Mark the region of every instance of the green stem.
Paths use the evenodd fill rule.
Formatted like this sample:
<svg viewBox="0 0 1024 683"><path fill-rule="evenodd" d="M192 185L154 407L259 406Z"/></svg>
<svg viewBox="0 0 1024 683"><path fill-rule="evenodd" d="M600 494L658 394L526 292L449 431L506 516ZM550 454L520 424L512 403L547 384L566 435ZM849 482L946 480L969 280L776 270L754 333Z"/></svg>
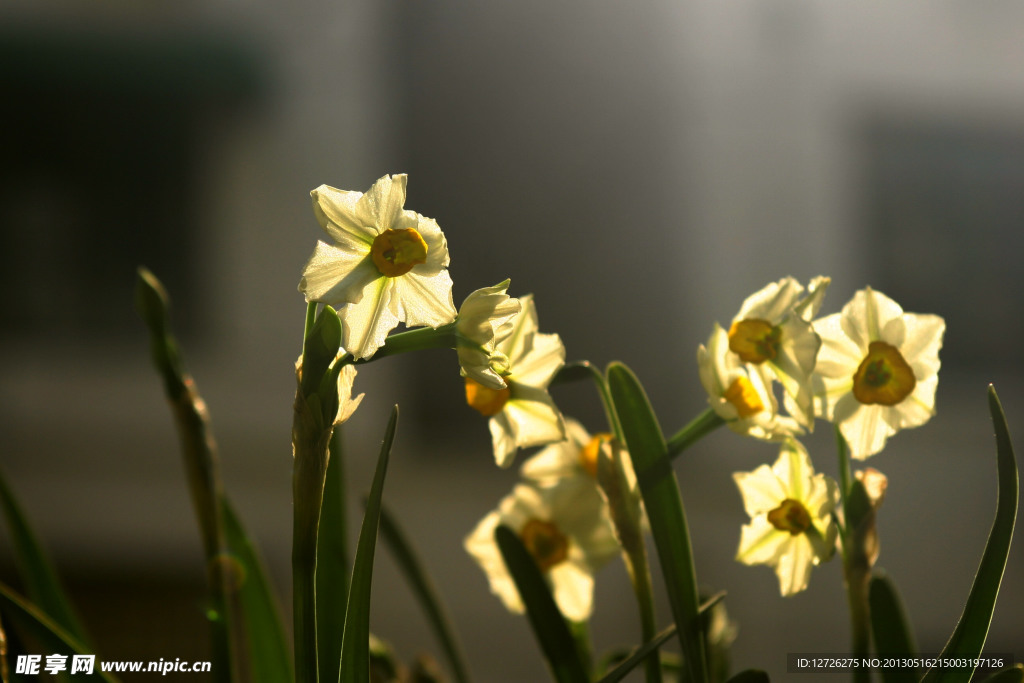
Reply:
<svg viewBox="0 0 1024 683"><path fill-rule="evenodd" d="M852 480L851 469L851 465L845 440L837 424L835 430L837 448L840 482L842 496L845 502L850 490Z"/></svg>
<svg viewBox="0 0 1024 683"><path fill-rule="evenodd" d="M855 546L859 541L856 520L851 520L849 505L852 482L851 464L845 440L837 425L836 430L838 465L844 510L844 528L842 547L844 579L851 622L852 654L859 659L869 657L870 639L870 617L869 594L870 568L863 559L863 553ZM853 683L870 683L871 677L870 669L858 668L853 671Z"/></svg>
<svg viewBox="0 0 1024 683"><path fill-rule="evenodd" d="M668 458L674 458L691 445L724 424L725 422L713 409L708 408L668 440L667 445Z"/></svg>
<svg viewBox="0 0 1024 683"><path fill-rule="evenodd" d="M372 357L353 360L349 355L342 361L346 364L352 363L362 364L374 361L384 357L420 350L436 348L456 348L455 321L437 328L424 327L406 331L387 337L384 344L376 351Z"/></svg>
<svg viewBox="0 0 1024 683"><path fill-rule="evenodd" d="M635 551L629 553L627 565L630 570L630 574L640 614L643 643L647 643L653 640L657 635L656 617L653 600L652 580L645 547L641 545ZM645 672L646 683L662 683L659 650L655 649L644 661Z"/></svg>

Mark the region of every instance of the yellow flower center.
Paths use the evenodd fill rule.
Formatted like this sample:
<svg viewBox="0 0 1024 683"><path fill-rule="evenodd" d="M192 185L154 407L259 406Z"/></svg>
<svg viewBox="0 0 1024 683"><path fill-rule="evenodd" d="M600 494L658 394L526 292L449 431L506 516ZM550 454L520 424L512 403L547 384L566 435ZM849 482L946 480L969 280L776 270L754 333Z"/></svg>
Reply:
<svg viewBox="0 0 1024 683"><path fill-rule="evenodd" d="M541 571L545 572L567 559L568 553L568 539L554 524L550 522L532 518L524 526L520 533L520 537L524 545L533 557Z"/></svg>
<svg viewBox="0 0 1024 683"><path fill-rule="evenodd" d="M761 412L765 408L755 388L748 378L742 376L735 379L722 396L735 407L740 418L746 418Z"/></svg>
<svg viewBox="0 0 1024 683"><path fill-rule="evenodd" d="M609 433L599 433L594 435L591 439L581 450L579 454L579 460L584 469L592 476L597 477L598 460L602 444L612 439L613 435Z"/></svg>
<svg viewBox="0 0 1024 683"><path fill-rule="evenodd" d="M411 228L405 229L388 229L375 237L371 249L372 260L380 272L387 277L398 277L410 271L414 266L425 262L428 249L426 244L419 232Z"/></svg>
<svg viewBox="0 0 1024 683"><path fill-rule="evenodd" d="M777 356L781 333L781 329L764 320L752 318L736 322L731 325L728 335L730 350L738 355L745 362L759 364L767 360L774 360Z"/></svg>
<svg viewBox="0 0 1024 683"><path fill-rule="evenodd" d="M793 499L785 499L778 507L770 511L767 516L769 522L778 530L788 532L794 536L804 533L811 525L810 515L802 503Z"/></svg>
<svg viewBox="0 0 1024 683"><path fill-rule="evenodd" d="M469 406L473 408L483 415L489 417L499 413L510 398L511 391L508 387L498 390L484 386L472 378L466 377L465 382L466 399Z"/></svg>
<svg viewBox="0 0 1024 683"><path fill-rule="evenodd" d="M863 404L878 404L890 406L900 403L913 391L916 385L916 379L911 368L896 348L884 342L876 341L870 343L868 353L859 366L854 376L853 387L854 397Z"/></svg>

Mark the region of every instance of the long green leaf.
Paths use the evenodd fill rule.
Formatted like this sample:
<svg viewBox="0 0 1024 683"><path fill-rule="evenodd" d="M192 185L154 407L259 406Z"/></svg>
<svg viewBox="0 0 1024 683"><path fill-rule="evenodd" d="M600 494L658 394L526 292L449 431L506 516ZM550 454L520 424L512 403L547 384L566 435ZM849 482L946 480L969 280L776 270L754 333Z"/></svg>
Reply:
<svg viewBox="0 0 1024 683"><path fill-rule="evenodd" d="M432 581L407 538L386 508L382 507L380 520L382 537L391 552L418 600L448 660L454 680L460 683L467 683L470 679L464 655L446 610L440 599Z"/></svg>
<svg viewBox="0 0 1024 683"><path fill-rule="evenodd" d="M236 605L231 601L222 559L226 551L223 523L222 504L223 490L219 469L217 449L205 403L200 396L191 375L186 371L177 342L170 329L169 298L162 284L150 271L139 267L135 296L137 309L149 332L152 359L164 383L165 392L173 413L181 443L186 475L203 546L210 597L212 660L213 676L218 683L229 683L244 677L239 667L243 662L244 637L235 618Z"/></svg>
<svg viewBox="0 0 1024 683"><path fill-rule="evenodd" d="M0 609L35 639L46 650L46 654L93 655L95 651L59 625L37 607L23 598L4 584L0 583ZM109 683L119 683L117 678L101 671L97 662L92 675L79 673L69 677L73 681L92 681L98 676ZM70 658L67 663L70 671Z"/></svg>
<svg viewBox="0 0 1024 683"><path fill-rule="evenodd" d="M1024 664L1017 664L1009 668L1001 670L984 679L983 683L1024 683Z"/></svg>
<svg viewBox="0 0 1024 683"><path fill-rule="evenodd" d="M989 406L996 434L998 482L996 514L973 585L960 619L952 635L941 654L946 657L978 658L983 651L1006 563L1016 518L1019 492L1018 471L1004 412L994 388L991 384L988 391ZM973 667L959 669L931 668L921 683L968 683L973 673Z"/></svg>
<svg viewBox="0 0 1024 683"><path fill-rule="evenodd" d="M19 576L29 599L74 638L86 646L91 643L64 590L57 574L45 551L36 538L18 502L1 472L0 475L0 505L6 518Z"/></svg>
<svg viewBox="0 0 1024 683"><path fill-rule="evenodd" d="M663 630L654 638L633 651L629 656L601 678L597 683L617 683L623 679L635 668L644 661L651 652L657 649L676 634L677 626L673 624Z"/></svg>
<svg viewBox="0 0 1024 683"><path fill-rule="evenodd" d="M912 657L916 652L913 636L895 585L887 575L877 574L870 579L869 598L872 634L877 656ZM884 683L916 683L918 679L917 669L895 667L879 669Z"/></svg>
<svg viewBox="0 0 1024 683"><path fill-rule="evenodd" d="M607 374L613 402L620 421L636 473L659 559L673 615L677 625L689 681L696 683L707 683L707 673L703 635L699 617L699 600L689 532L680 490L669 460L666 444L660 427L641 385L633 373L622 363L613 363L608 366Z"/></svg>
<svg viewBox="0 0 1024 683"><path fill-rule="evenodd" d="M317 543L316 572L316 612L319 677L321 681L332 681L339 671L342 638L343 634L351 568L348 553L345 484L344 478L345 468L341 424L334 429L330 445L330 456L327 467Z"/></svg>
<svg viewBox="0 0 1024 683"><path fill-rule="evenodd" d="M240 619L245 629L250 672L254 683L286 683L293 680L292 662L280 617L280 611L257 549L249 539L237 515L226 498L222 510L224 517L224 529L232 566L228 571L237 572Z"/></svg>
<svg viewBox="0 0 1024 683"><path fill-rule="evenodd" d="M539 644L556 680L560 683L586 683L589 679L576 647L575 641L565 620L554 601L552 594L535 561L514 531L500 524L495 531L495 538L506 565L526 608L527 616Z"/></svg>
<svg viewBox="0 0 1024 683"><path fill-rule="evenodd" d="M392 412L385 432L371 489L367 499L364 517L358 540L348 598L342 643L339 680L344 683L368 683L370 674L370 654L369 650L370 634L369 621L372 572L384 482L389 458L397 425L398 409L397 404Z"/></svg>

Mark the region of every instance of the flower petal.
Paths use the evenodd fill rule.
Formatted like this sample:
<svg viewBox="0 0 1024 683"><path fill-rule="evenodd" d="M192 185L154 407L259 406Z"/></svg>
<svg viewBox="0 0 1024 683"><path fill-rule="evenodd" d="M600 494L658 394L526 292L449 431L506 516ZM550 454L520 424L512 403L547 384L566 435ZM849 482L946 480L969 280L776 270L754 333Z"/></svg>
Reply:
<svg viewBox="0 0 1024 683"><path fill-rule="evenodd" d="M304 294L307 302L320 301L339 308L350 303L357 303L362 298L363 292L370 283L382 276L368 256L368 250L362 253L344 250L319 240L313 254L305 266L298 290Z"/></svg>
<svg viewBox="0 0 1024 683"><path fill-rule="evenodd" d="M358 249L362 244L367 252L375 234L371 227L372 223L364 223L357 214L356 206L363 193L359 192L340 190L324 184L310 192L315 216L324 231L341 246L346 249Z"/></svg>
<svg viewBox="0 0 1024 683"><path fill-rule="evenodd" d="M364 287L359 303L346 305L337 313L343 325L343 347L356 358L366 358L372 356L384 342L389 332L397 326L399 319L394 310L393 289L395 278L381 277Z"/></svg>
<svg viewBox="0 0 1024 683"><path fill-rule="evenodd" d="M740 490L746 513L752 518L776 508L787 496L787 492L783 483L768 465L762 465L751 472L739 472L733 474L733 478Z"/></svg>
<svg viewBox="0 0 1024 683"><path fill-rule="evenodd" d="M553 595L557 605L564 616L571 621L582 622L588 620L592 612L594 580L593 576L584 569L571 562L564 562L550 569L549 575L552 583Z"/></svg>
<svg viewBox="0 0 1024 683"><path fill-rule="evenodd" d="M451 292L452 280L447 270L443 270L433 275L427 276L421 275L414 270L400 277L393 278L393 290L396 303L396 316L409 327L425 325L435 328L455 320L456 314Z"/></svg>
<svg viewBox="0 0 1024 683"><path fill-rule="evenodd" d="M392 176L384 176L376 181L369 191L362 196L356 203L356 214L359 220L366 226L375 226L374 236L393 228L402 211L406 196L407 174L397 174Z"/></svg>

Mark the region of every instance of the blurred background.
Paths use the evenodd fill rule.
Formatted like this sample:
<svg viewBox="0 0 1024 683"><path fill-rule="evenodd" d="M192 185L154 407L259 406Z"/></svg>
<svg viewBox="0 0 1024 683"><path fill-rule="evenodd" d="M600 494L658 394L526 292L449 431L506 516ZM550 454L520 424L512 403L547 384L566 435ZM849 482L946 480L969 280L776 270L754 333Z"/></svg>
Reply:
<svg viewBox="0 0 1024 683"><path fill-rule="evenodd" d="M999 0L970 3L855 3L566 0L476 3L354 0L329 4L220 1L146 4L4 3L0 16L0 463L74 593L106 659L201 658L206 651L201 553L173 428L132 302L135 268L143 263L167 284L186 358L212 413L228 491L263 549L286 606L289 602L291 402L305 306L295 286L319 237L307 193L321 183L363 191L386 172L410 175L407 208L437 219L448 239L456 305L472 290L511 277L513 295L535 293L542 330L561 334L570 360L625 361L645 384L666 432L672 433L707 406L694 358L715 320L727 325L746 296L782 276L834 278L822 312L835 312L868 283L915 312L939 313L948 323L935 419L923 428L900 433L868 464L888 474L879 563L899 584L922 651L940 651L962 608L995 510L994 442L985 399L986 384L996 382L1018 444L1024 434L1024 363L1021 358L1024 230L1024 6ZM403 413L384 497L435 575L480 681L540 681L546 674L524 618L507 614L461 546L463 537L513 487L518 473L494 467L486 422L465 406L454 353L434 351L363 367L356 387L368 397L346 428L353 502L369 487L376 447L393 402ZM786 652L848 652L848 619L838 562L814 571L808 592L782 600L773 571L732 561L745 515L730 473L775 460L775 449L720 430L676 461L702 585L728 591L727 608L739 626L733 663L786 678ZM385 549L376 562L372 629L407 659L438 649ZM625 572L615 565L599 573L593 627L596 649L636 643L639 628ZM1024 552L1017 539L985 651L1024 655ZM600 406L588 385L555 388L558 404L594 431L602 429ZM820 471L836 474L830 427L823 424L807 443ZM8 543L0 557L12 576Z"/></svg>

